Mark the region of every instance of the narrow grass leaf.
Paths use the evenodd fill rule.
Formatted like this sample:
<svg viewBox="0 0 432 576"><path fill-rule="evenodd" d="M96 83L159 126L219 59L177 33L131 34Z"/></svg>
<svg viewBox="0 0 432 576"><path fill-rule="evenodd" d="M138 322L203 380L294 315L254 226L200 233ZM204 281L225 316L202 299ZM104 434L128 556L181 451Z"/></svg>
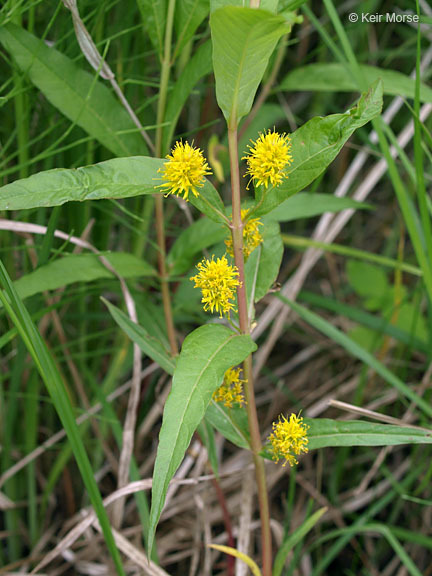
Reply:
<svg viewBox="0 0 432 576"><path fill-rule="evenodd" d="M361 524L357 523L357 525L344 527L344 528L327 533L325 537L320 539L320 541L327 540L338 536L342 536L346 539L350 539L356 535L376 533L384 537L391 546L396 554L411 576L425 576L419 570L396 537L391 527L378 523ZM322 573L322 570L314 570L313 575L314 576Z"/></svg>
<svg viewBox="0 0 432 576"><path fill-rule="evenodd" d="M302 541L305 537L313 528L327 510L328 509L324 507L315 512L312 516L308 518L291 534L283 541L276 555L273 570L273 576L281 576L284 565L288 555L295 546Z"/></svg>
<svg viewBox="0 0 432 576"><path fill-rule="evenodd" d="M48 390L60 419L64 427L89 497L101 526L106 543L114 562L119 575L124 576L121 558L113 537L109 520L103 504L99 490L93 475L93 471L81 438L65 386L56 364L48 350L44 341L33 323L27 310L20 299L12 283L2 262L0 260L0 281L5 291L0 291L0 297L8 314L15 325L27 348Z"/></svg>
<svg viewBox="0 0 432 576"><path fill-rule="evenodd" d="M423 275L422 271L417 267L405 262L383 256L366 251L339 244L319 242L308 238L297 236L282 234L282 239L285 245L293 247L304 248L314 247L324 251L363 261L377 264L384 267L402 271L415 276L420 277Z"/></svg>
<svg viewBox="0 0 432 576"><path fill-rule="evenodd" d="M362 325L380 334L387 334L393 338L406 345L424 353L428 353L428 346L423 340L419 339L417 335L401 329L390 323L389 319L366 312L358 307L350 306L337 300L306 291L302 291L298 298L304 303L312 304L313 306L322 308L336 313Z"/></svg>
<svg viewBox="0 0 432 576"><path fill-rule="evenodd" d="M341 346L351 354L356 357L370 367L386 381L404 396L416 404L428 416L432 417L432 408L430 404L423 399L371 354L364 349L346 335L324 319L297 303L290 300L281 295L277 295L281 300L291 308L304 320L316 329Z"/></svg>
<svg viewBox="0 0 432 576"><path fill-rule="evenodd" d="M222 381L226 370L240 363L257 348L249 335L238 335L222 325L210 324L194 330L185 340L178 358L172 384L172 388L165 405L162 424L153 476L152 503L150 515L149 548L151 550L155 532L163 507L169 484L183 458L194 432L204 416L213 394Z"/></svg>

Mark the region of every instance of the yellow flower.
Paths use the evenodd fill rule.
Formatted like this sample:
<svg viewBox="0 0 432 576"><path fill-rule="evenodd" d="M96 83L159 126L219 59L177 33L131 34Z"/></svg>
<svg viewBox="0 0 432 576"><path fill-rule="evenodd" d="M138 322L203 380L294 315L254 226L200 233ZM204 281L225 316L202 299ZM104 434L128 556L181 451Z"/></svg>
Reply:
<svg viewBox="0 0 432 576"><path fill-rule="evenodd" d="M229 314L230 310L234 309L234 304L231 300L234 298L236 289L239 285L238 274L238 270L236 266L230 266L225 255L221 258L215 260L213 255L211 260L206 258L196 266L200 273L190 279L195 281L195 287L202 290L202 301L205 311L210 310L213 314L214 308L220 315L221 318L223 314Z"/></svg>
<svg viewBox="0 0 432 576"><path fill-rule="evenodd" d="M157 172L162 172L162 179L166 182L158 187L166 189L167 195L174 194L178 196L182 195L187 202L189 193L192 192L195 196L199 195L197 188L202 187L205 181L205 176L211 173L208 165L200 149L189 145L188 142L177 142L171 151L171 155L166 155L167 161L162 168Z"/></svg>
<svg viewBox="0 0 432 576"><path fill-rule="evenodd" d="M243 250L244 258L247 259L254 249L260 245L264 241L258 227L262 225L262 223L259 218L253 218L245 221L249 210L245 209L241 209L241 219L245 223L243 229ZM224 241L227 247L227 251L230 256L234 257L232 235Z"/></svg>
<svg viewBox="0 0 432 576"><path fill-rule="evenodd" d="M223 402L226 407L232 408L233 404L238 404L240 405L245 402L243 394L243 385L247 381L240 378L241 368L231 368L225 372L223 384L216 390L212 398L217 402Z"/></svg>
<svg viewBox="0 0 432 576"><path fill-rule="evenodd" d="M252 147L248 146L250 151L246 157L242 158L246 160L248 167L247 172L258 186L263 184L267 189L269 184L275 187L279 186L286 177L284 169L292 163L292 157L290 153L291 147L291 142L289 136L285 134L280 135L278 132L268 130L267 134L261 134Z"/></svg>
<svg viewBox="0 0 432 576"><path fill-rule="evenodd" d="M277 462L281 459L285 459L283 466L288 462L291 466L298 463L296 456L308 451L307 446L308 442L307 433L309 426L303 422L303 418L299 417L294 414L290 414L289 422L282 414L279 418L279 421L273 423L273 433L268 437L272 447L273 459Z"/></svg>

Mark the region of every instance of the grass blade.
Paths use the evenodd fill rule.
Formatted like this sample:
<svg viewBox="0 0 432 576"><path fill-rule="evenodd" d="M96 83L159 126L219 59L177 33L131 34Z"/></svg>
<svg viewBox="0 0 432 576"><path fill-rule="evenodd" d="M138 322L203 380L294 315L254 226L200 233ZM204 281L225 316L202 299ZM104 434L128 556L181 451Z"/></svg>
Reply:
<svg viewBox="0 0 432 576"><path fill-rule="evenodd" d="M375 371L385 380L402 394L416 404L426 414L431 417L432 415L432 408L429 403L419 396L413 391L401 380L371 354L365 350L350 338L331 324L319 316L299 304L288 299L281 295L277 295L281 300L290 307L304 320L316 329L341 346L351 354L359 359Z"/></svg>
<svg viewBox="0 0 432 576"><path fill-rule="evenodd" d="M107 546L115 564L117 572L120 576L125 576L119 552L115 544L107 514L103 505L101 496L93 475L93 471L83 444L80 435L64 383L58 369L43 340L32 321L28 312L19 297L12 283L2 262L0 260L0 282L5 291L0 291L0 299L22 338L26 347L31 355L52 399L57 412L64 427L91 502L100 523Z"/></svg>

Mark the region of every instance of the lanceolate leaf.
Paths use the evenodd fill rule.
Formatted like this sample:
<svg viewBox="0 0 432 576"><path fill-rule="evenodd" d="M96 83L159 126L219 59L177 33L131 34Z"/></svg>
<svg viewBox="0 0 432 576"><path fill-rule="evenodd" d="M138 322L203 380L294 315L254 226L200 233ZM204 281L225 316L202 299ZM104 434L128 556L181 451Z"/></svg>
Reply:
<svg viewBox="0 0 432 576"><path fill-rule="evenodd" d="M405 444L432 444L432 431L406 427L360 421L340 421L328 419L313 419L305 418L304 420L310 427L308 434L309 442L307 447L311 450L326 447L351 446L387 446Z"/></svg>
<svg viewBox="0 0 432 576"><path fill-rule="evenodd" d="M380 113L382 105L382 84L379 80L367 93L363 94L358 104L346 113L314 118L309 121L291 135L293 162L286 172L288 178L278 187L267 191L263 197L262 187L257 190L257 207L253 209L254 215L260 215L268 213L291 196L304 189L320 175L335 158L354 131L364 125Z"/></svg>
<svg viewBox="0 0 432 576"><path fill-rule="evenodd" d="M295 69L286 76L278 87L279 90L299 91L338 92L354 92L358 90L357 82L345 65L340 63L316 63ZM383 82L383 90L385 94L398 95L414 99L415 91L415 80L395 70L384 69L372 66L361 65L360 68L369 85L381 78ZM425 102L432 102L432 89L425 84L421 84L420 91L420 101Z"/></svg>
<svg viewBox="0 0 432 576"><path fill-rule="evenodd" d="M294 221L301 219L313 217L329 212L335 213L341 211L349 209L355 210L364 209L373 209L372 205L358 202L349 198L337 197L331 194L309 193L297 193L294 197L290 198L281 204L270 213L269 218L282 222Z"/></svg>
<svg viewBox="0 0 432 576"><path fill-rule="evenodd" d="M173 374L175 366L175 361L159 340L150 334L141 326L135 323L123 312L103 298L102 299L109 310L113 318L123 331L144 351L146 355L159 364L159 366L169 374Z"/></svg>
<svg viewBox="0 0 432 576"><path fill-rule="evenodd" d="M136 127L125 110L108 88L91 74L81 69L70 59L30 33L18 26L8 23L0 28L0 42L12 56L21 70L27 74L32 82L59 111L97 140L117 156L128 156L147 153L147 148L141 136L136 131Z"/></svg>
<svg viewBox="0 0 432 576"><path fill-rule="evenodd" d="M245 266L246 282L248 290L248 295L253 286L253 297L255 303L261 300L268 292L277 277L279 270L283 254L283 244L280 232L279 226L276 222L269 220L265 220L260 228L260 231L263 237L263 243L250 254Z"/></svg>
<svg viewBox="0 0 432 576"><path fill-rule="evenodd" d="M211 15L210 22L213 46L213 61L216 84L216 95L218 103L229 125L235 128L241 118L250 111L257 89L261 81L271 55L279 38L290 30L283 16L276 16L267 11L233 6L228 6L217 10Z"/></svg>
<svg viewBox="0 0 432 576"><path fill-rule="evenodd" d="M146 194L162 193L161 189L156 186L162 182L158 169L163 166L164 160L146 157L114 158L113 159L93 165L75 169L57 169L41 172L24 179L18 180L0 188L0 210L17 210L60 205L70 201L80 201L113 198L122 198Z"/></svg>
<svg viewBox="0 0 432 576"><path fill-rule="evenodd" d="M240 407L227 408L220 402L212 401L207 410L205 416L205 420L211 424L215 428L226 438L234 444L245 449L250 449L250 443L246 410Z"/></svg>
<svg viewBox="0 0 432 576"><path fill-rule="evenodd" d="M210 324L198 328L185 339L174 373L172 388L165 406L153 477L152 500L148 545L151 550L155 531L164 503L169 483L181 462L195 430L204 416L213 394L222 381L227 369L242 362L246 356L255 350L256 346L248 335L235 335L230 329L220 325Z"/></svg>
<svg viewBox="0 0 432 576"><path fill-rule="evenodd" d="M74 254L65 256L38 268L14 282L14 286L20 298L24 299L47 290L54 290L78 282L91 282L98 279L116 277L100 261L96 254ZM151 276L156 274L155 270L143 260L127 253L110 253L104 255L120 276L125 278Z"/></svg>
<svg viewBox="0 0 432 576"><path fill-rule="evenodd" d="M169 253L167 259L167 265L170 275L177 275L185 273L192 267L197 256L205 249L221 241L228 237L230 233L227 227L215 222L211 221L207 218L201 218L189 226L179 235Z"/></svg>
<svg viewBox="0 0 432 576"><path fill-rule="evenodd" d="M93 165L75 169L57 169L45 171L17 181L0 188L0 210L17 210L60 205L70 201L80 201L113 198L119 199L146 194L164 193L159 186L162 182L161 174L157 171L162 168L166 160L141 156L125 158L116 158ZM224 205L219 195L210 182L206 180L203 187L199 188L199 197L190 194L190 202L212 219L218 221L224 221Z"/></svg>

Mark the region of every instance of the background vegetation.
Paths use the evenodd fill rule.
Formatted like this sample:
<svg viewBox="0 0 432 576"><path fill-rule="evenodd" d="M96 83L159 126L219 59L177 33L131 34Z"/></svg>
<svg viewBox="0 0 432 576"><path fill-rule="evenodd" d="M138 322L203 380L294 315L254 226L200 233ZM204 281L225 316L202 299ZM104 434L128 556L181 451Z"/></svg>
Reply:
<svg viewBox="0 0 432 576"><path fill-rule="evenodd" d="M107 498L118 486L119 458L133 370L133 346L126 332L132 328L112 304L126 311L132 297L140 325L163 347L142 358L142 382L130 478L142 482L127 499L121 526L109 514L127 574L234 574L231 560L206 546L210 543L230 544L254 556L259 545L253 475L249 455L204 425L200 430L206 449L196 436L170 490L157 535L157 551L150 566L142 552L147 535L149 490L162 412L172 373L158 279L154 199L137 193L132 199L72 202L57 207L3 211L0 220L0 257L14 285L2 270L1 281L9 297L10 309L0 309L0 462L0 574L27 573L44 559L40 574L115 574L115 569L97 524L82 526L80 511L90 503L89 482L93 471L102 496ZM280 0L278 9L296 9L303 18L277 45L252 111L240 127L240 151L265 128L291 132L315 116L344 112L359 98L361 73L369 85L381 77L385 100L381 119L358 129L328 170L307 189L276 209L282 232L283 257L277 283L257 307L254 336L259 346L254 365L261 430L267 434L277 414L302 410L302 416L343 420L364 417L390 424L410 423L428 429L430 418L432 254L430 183L432 89L427 86L430 78L432 9L426 1L419 2L421 26L399 23L350 22L350 13L416 13L413 1L292 2ZM159 7L163 0L80 1L78 14L107 64L97 60L72 3L7 0L0 9L0 176L2 185L53 168L76 168L119 156L152 155L163 47ZM343 448L311 451L296 470L267 463L273 535L276 549L284 541L287 561L279 574L431 575L430 448L415 444L391 447L351 447L349 440ZM212 182L226 202L230 203L229 166L226 126L216 101L211 55L208 0L178 0L174 16L173 61L161 147L164 155L176 139L188 139L204 150L214 173ZM217 226L199 224L199 214L192 206L172 201L165 203L166 237L175 326L180 339L207 320L190 279L196 262L210 245L223 252L224 235ZM92 465L79 469L71 452L83 440ZM148 136L144 139L120 100L125 97ZM94 250L102 252L122 280L101 264ZM83 530L68 542L61 539L79 524ZM86 60L83 50L103 75L101 79ZM47 390L39 377L41 369L47 376ZM275 234L274 255L282 253ZM58 421L59 408L69 424Z"/></svg>

